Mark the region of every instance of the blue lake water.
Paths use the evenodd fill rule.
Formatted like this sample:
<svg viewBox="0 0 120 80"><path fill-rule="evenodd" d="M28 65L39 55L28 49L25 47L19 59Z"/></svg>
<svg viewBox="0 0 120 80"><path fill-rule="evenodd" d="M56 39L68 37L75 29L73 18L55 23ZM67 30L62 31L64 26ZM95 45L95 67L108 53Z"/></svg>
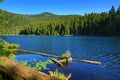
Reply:
<svg viewBox="0 0 120 80"><path fill-rule="evenodd" d="M72 57L79 59L95 60L98 61L102 62L102 65L98 66L99 65L95 65L79 62L74 62L74 61L68 66L60 68L55 65L48 65L49 69L50 67L54 72L55 68L58 68L60 72L68 73L72 73L72 77L71 80L120 80L120 37L103 37L85 36L1 36L0 38L7 41L11 43L16 43L20 45L20 49L24 49L32 51L40 52L57 55L59 56L63 53L68 50L71 52ZM21 60L25 60L35 58L39 60L44 60L49 59L39 55L27 54L16 55L16 59Z"/></svg>

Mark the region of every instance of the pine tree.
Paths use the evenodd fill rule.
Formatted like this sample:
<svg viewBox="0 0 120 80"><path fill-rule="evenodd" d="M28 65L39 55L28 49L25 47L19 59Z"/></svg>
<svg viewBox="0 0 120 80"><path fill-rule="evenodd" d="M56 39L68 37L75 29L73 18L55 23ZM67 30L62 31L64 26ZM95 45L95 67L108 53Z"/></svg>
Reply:
<svg viewBox="0 0 120 80"><path fill-rule="evenodd" d="M109 14L111 14L115 13L115 7L113 5L111 9L109 12Z"/></svg>
<svg viewBox="0 0 120 80"><path fill-rule="evenodd" d="M117 13L120 13L120 4L117 10Z"/></svg>

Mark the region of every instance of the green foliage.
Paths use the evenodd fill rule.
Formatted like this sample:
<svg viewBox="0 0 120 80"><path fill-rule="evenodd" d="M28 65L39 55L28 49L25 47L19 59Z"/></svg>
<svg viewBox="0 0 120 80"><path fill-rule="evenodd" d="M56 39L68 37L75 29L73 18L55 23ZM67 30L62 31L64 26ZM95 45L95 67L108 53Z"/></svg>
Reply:
<svg viewBox="0 0 120 80"><path fill-rule="evenodd" d="M37 15L22 15L14 14L0 10L2 15L1 15L0 19L1 23L3 23L2 21L9 24L4 24L0 25L0 35L35 35L93 35L110 36L120 36L120 5L116 11L113 5L112 7L109 12L110 13L106 12L97 13L85 14L84 16L78 15L59 16L53 14L47 13L45 13ZM3 12L5 14L2 14Z"/></svg>
<svg viewBox="0 0 120 80"><path fill-rule="evenodd" d="M49 70L49 68L47 68L48 63L49 64L53 64L54 63L50 60L44 61L38 61L38 63L36 59L30 60L32 59L28 60L20 60L18 61L14 59L15 61L19 62L19 63L24 65L27 66L34 68L32 69L41 70Z"/></svg>
<svg viewBox="0 0 120 80"><path fill-rule="evenodd" d="M120 4L117 10L117 13L120 13Z"/></svg>
<svg viewBox="0 0 120 80"><path fill-rule="evenodd" d="M48 70L50 69L46 67L48 66L46 65L54 63L50 60L46 60L48 61L43 61L45 62L41 61L37 62L33 68L37 70Z"/></svg>
<svg viewBox="0 0 120 80"><path fill-rule="evenodd" d="M0 43L0 56L9 56L11 54L16 53L16 49L20 46L17 44L11 44L5 41L4 41Z"/></svg>
<svg viewBox="0 0 120 80"><path fill-rule="evenodd" d="M22 64L26 66L28 65L28 61L21 61L21 65Z"/></svg>
<svg viewBox="0 0 120 80"><path fill-rule="evenodd" d="M62 73L59 72L57 68L54 73L54 77L59 80L66 80L66 76Z"/></svg>
<svg viewBox="0 0 120 80"><path fill-rule="evenodd" d="M109 12L109 14L111 14L115 13L115 9L113 5L111 9Z"/></svg>
<svg viewBox="0 0 120 80"><path fill-rule="evenodd" d="M4 17L4 10L3 12L0 8L0 26L3 25L7 24L8 22ZM5 0L1 0L0 2L3 2Z"/></svg>

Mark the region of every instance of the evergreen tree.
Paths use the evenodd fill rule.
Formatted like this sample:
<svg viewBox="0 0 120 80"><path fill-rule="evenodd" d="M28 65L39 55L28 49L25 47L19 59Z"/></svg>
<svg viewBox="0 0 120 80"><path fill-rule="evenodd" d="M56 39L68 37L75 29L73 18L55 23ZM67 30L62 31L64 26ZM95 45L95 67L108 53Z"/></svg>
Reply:
<svg viewBox="0 0 120 80"><path fill-rule="evenodd" d="M109 14L114 14L115 13L115 9L113 5L111 9L109 12Z"/></svg>
<svg viewBox="0 0 120 80"><path fill-rule="evenodd" d="M117 10L117 13L120 13L120 4Z"/></svg>
<svg viewBox="0 0 120 80"><path fill-rule="evenodd" d="M84 16L78 15L59 16L53 14L49 14L49 16L43 15L43 13L41 17L41 15L20 15L11 13L1 10L0 11L0 35L5 35L12 34L19 35L17 34L24 35L104 35L105 36L109 35L113 35L120 36L120 5L117 10L116 12L114 6L112 6L108 14L107 12L97 13L85 14ZM5 24L7 19L8 23L9 24Z"/></svg>

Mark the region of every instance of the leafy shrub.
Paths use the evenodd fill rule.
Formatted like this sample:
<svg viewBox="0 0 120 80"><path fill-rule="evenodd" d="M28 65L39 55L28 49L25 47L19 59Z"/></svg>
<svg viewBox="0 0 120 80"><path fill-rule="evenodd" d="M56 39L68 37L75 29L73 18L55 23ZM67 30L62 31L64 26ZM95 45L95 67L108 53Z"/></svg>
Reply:
<svg viewBox="0 0 120 80"><path fill-rule="evenodd" d="M5 41L4 41L0 43L0 56L9 56L11 54L16 53L16 49L20 47L19 46L18 44L11 44Z"/></svg>

